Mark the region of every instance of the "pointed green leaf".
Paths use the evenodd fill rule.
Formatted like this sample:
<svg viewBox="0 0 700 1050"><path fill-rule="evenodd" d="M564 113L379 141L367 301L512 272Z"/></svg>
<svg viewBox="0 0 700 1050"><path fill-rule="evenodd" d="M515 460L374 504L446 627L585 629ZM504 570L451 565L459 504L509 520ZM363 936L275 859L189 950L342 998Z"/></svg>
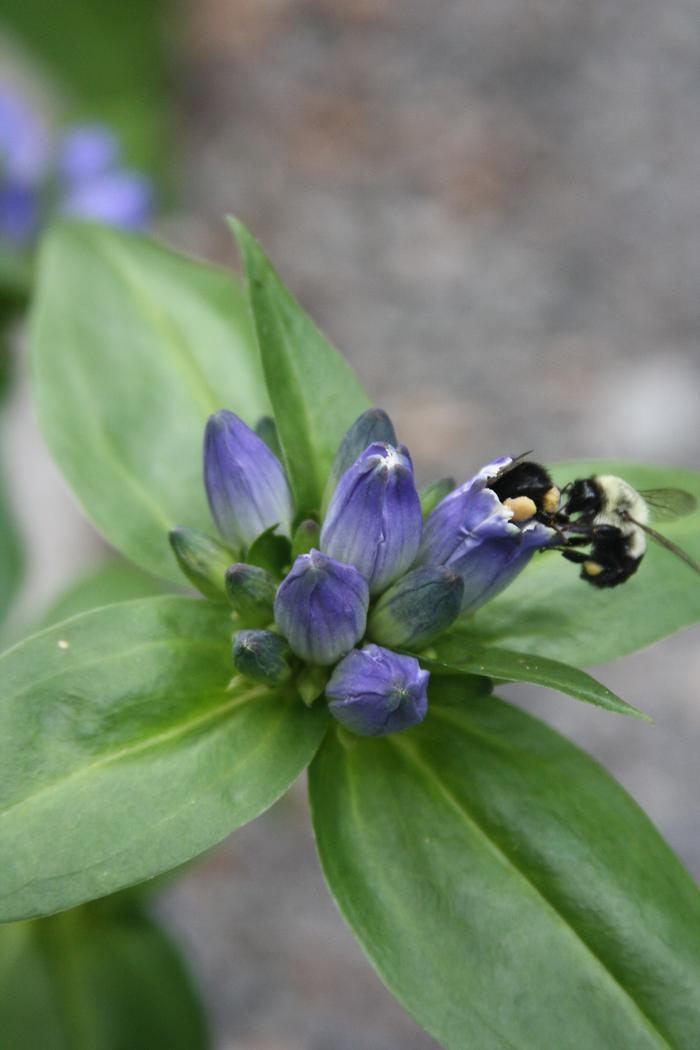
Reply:
<svg viewBox="0 0 700 1050"><path fill-rule="evenodd" d="M195 856L270 806L305 768L325 731L325 711L308 709L294 696L253 685L231 686L231 621L220 605L173 596L121 603L75 617L25 641L0 659L0 921L48 914L145 879Z"/></svg>
<svg viewBox="0 0 700 1050"><path fill-rule="evenodd" d="M176 948L156 923L136 909L112 906L110 897L104 904L85 906L50 918L0 927L0 1031L7 1050L156 1050L203 1050L208 1044L204 1015Z"/></svg>
<svg viewBox="0 0 700 1050"><path fill-rule="evenodd" d="M207 415L226 406L252 424L270 408L243 294L228 274L168 250L147 239L97 226L58 226L46 240L40 259L38 288L31 323L34 391L42 430L51 451L90 518L112 544L146 570L182 584L182 576L168 542L167 532L177 524L211 531L202 478L202 441Z"/></svg>
<svg viewBox="0 0 700 1050"><path fill-rule="evenodd" d="M432 681L429 716L420 728L378 740L348 741L331 732L310 768L310 790L318 848L325 875L341 911L389 988L418 1021L449 1050L603 1050L690 1050L700 1031L700 893L641 810L596 763L537 720L493 698L467 693L457 678Z"/></svg>
<svg viewBox="0 0 700 1050"><path fill-rule="evenodd" d="M258 244L241 223L232 219L232 225L245 267L248 294L279 437L299 511L308 512L319 508L329 471L342 437L358 416L369 407L369 402L350 367L327 341L282 283Z"/></svg>
<svg viewBox="0 0 700 1050"><path fill-rule="evenodd" d="M530 682L562 693L613 712L637 717L649 721L648 717L586 673L577 668L546 658L493 647L466 642L462 636L448 636L437 641L430 649L436 653L437 659L432 659L423 654L419 656L422 665L436 674L459 674L482 675L498 681L511 682Z"/></svg>
<svg viewBox="0 0 700 1050"><path fill-rule="evenodd" d="M623 584L608 590L597 589L579 578L579 568L554 552L537 553L527 569L507 589L454 631L468 639L553 658L577 666L588 666L608 661L635 651L700 620L700 576L679 559L649 539L647 552L635 576ZM552 472L558 484L599 473L620 475L637 489L682 488L700 499L700 474L690 471L608 462L557 465ZM700 508L691 515L655 527L700 563Z"/></svg>

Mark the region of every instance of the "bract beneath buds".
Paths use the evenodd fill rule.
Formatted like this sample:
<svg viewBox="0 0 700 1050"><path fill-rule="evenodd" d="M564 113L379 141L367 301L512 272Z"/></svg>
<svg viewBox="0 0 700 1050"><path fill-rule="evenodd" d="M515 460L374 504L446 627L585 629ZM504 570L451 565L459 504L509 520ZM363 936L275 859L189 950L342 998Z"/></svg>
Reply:
<svg viewBox="0 0 700 1050"><path fill-rule="evenodd" d="M353 650L335 668L326 687L326 693L331 713L346 729L363 736L380 736L404 730L421 722L427 712L427 687L430 676L413 657L399 655L377 645L371 644L360 650Z"/></svg>
<svg viewBox="0 0 700 1050"><path fill-rule="evenodd" d="M278 589L274 605L275 622L296 655L312 664L328 666L336 662L352 648L364 634L369 600L369 593L366 581L354 566L342 564L312 548L308 554L300 555Z"/></svg>
<svg viewBox="0 0 700 1050"><path fill-rule="evenodd" d="M383 443L374 443L364 450L357 460L342 476L334 492L321 532L321 551L342 562L355 566L368 582L372 594L379 593L411 567L420 546L422 516L410 458L406 449Z"/></svg>
<svg viewBox="0 0 700 1050"><path fill-rule="evenodd" d="M223 410L210 417L206 427L204 447L204 471L206 490L212 514L223 537L240 549L246 548L265 531L275 526L286 535L290 535L293 510L291 494L282 465L263 440L232 412Z"/></svg>

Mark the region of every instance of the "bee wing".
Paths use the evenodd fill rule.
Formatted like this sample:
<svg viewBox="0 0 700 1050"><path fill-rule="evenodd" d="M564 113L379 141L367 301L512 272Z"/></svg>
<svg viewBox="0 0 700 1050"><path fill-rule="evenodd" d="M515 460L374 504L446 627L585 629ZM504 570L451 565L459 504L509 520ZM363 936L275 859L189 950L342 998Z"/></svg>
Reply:
<svg viewBox="0 0 700 1050"><path fill-rule="evenodd" d="M641 529L647 535L662 547L675 555L696 572L700 575L700 565L693 558L680 548L655 530L630 518L628 519Z"/></svg>
<svg viewBox="0 0 700 1050"><path fill-rule="evenodd" d="M643 490L639 493L649 507L652 516L652 520L661 522L674 520L692 513L697 508L697 499L691 494L683 490L675 488L665 488L653 490Z"/></svg>

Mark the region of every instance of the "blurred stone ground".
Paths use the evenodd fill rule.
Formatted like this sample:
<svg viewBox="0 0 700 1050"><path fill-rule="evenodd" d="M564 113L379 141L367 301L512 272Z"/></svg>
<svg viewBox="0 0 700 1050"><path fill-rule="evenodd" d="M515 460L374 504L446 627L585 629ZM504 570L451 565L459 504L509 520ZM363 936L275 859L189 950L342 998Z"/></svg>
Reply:
<svg viewBox="0 0 700 1050"><path fill-rule="evenodd" d="M425 478L450 471L460 478L495 454L534 448L540 460L612 456L699 467L700 367L700 191L700 19L691 0L617 0L432 0L199 0L190 4L182 87L181 141L186 217L166 229L184 245L228 261L235 258L219 214L234 211L255 231L289 283L357 369L376 401L391 411ZM386 994L336 914L317 872L301 789L207 858L165 896L161 910L191 953L214 1018L218 1050L422 1050L434 1045ZM640 801L694 872L699 875L700 630L696 629L600 672L603 681L656 718L651 728L534 689L512 688L507 692L596 755ZM66 528L65 544L74 551L81 534Z"/></svg>

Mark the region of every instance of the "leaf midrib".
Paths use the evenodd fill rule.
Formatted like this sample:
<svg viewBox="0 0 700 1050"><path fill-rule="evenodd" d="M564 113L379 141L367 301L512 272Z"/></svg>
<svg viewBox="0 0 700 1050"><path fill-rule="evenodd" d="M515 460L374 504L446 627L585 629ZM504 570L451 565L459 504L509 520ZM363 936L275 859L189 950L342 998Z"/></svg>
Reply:
<svg viewBox="0 0 700 1050"><path fill-rule="evenodd" d="M0 822L6 817L36 801L40 797L58 792L68 783L122 760L155 748L186 735L193 729L222 718L236 708L244 706L269 691L267 686L260 686L241 696L235 696L227 703L211 709L185 722L180 723L147 739L120 749L74 770L19 800L0 812Z"/></svg>
<svg viewBox="0 0 700 1050"><path fill-rule="evenodd" d="M673 1050L673 1046L667 1040L631 993L617 978L608 967L605 962L583 938L578 931L556 905L500 845L488 833L436 773L416 751L414 746L408 739L391 736L386 740L403 755L445 801L449 807L463 819L499 858L504 865L516 874L556 917L566 931L573 937L575 941L593 960L618 992L622 994L632 1005L645 1026L666 1050ZM439 708L433 708L433 716L443 716L445 721L452 722ZM464 729L463 723L458 722L459 727Z"/></svg>

